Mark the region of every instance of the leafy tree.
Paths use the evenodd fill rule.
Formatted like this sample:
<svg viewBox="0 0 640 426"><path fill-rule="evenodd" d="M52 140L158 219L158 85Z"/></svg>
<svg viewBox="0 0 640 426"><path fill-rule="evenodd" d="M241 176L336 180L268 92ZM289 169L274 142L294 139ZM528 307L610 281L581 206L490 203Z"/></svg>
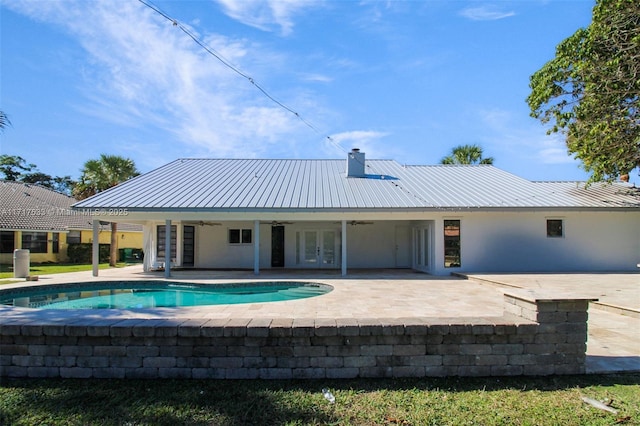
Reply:
<svg viewBox="0 0 640 426"><path fill-rule="evenodd" d="M71 195L73 189L76 184L76 182L68 175L64 176L57 176L53 177L52 182L52 189L66 194Z"/></svg>
<svg viewBox="0 0 640 426"><path fill-rule="evenodd" d="M75 183L70 176L54 177L48 174L38 171L36 164L27 163L25 159L20 156L16 156L4 154L0 156L0 172L4 175L4 179L10 181L17 181L32 184L40 185L56 191L70 195L73 187Z"/></svg>
<svg viewBox="0 0 640 426"><path fill-rule="evenodd" d="M19 156L15 156L4 154L0 155L0 172L4 174L4 179L10 181L22 181L21 177L24 176L24 172L29 172L37 167L33 164L28 164L25 159Z"/></svg>
<svg viewBox="0 0 640 426"><path fill-rule="evenodd" d="M460 145L453 148L451 154L442 158L440 164L493 164L494 159L491 157L483 158L483 149L476 145Z"/></svg>
<svg viewBox="0 0 640 426"><path fill-rule="evenodd" d="M527 99L532 116L552 125L548 133L557 132L566 135L567 151L582 161L583 168L591 174L590 181L612 180L621 175L627 174L640 164L640 3L636 0L597 0L593 10L592 23L586 28L582 28L556 46L556 56L530 77L531 92Z"/></svg>
<svg viewBox="0 0 640 426"><path fill-rule="evenodd" d="M139 174L133 161L130 159L112 155L101 154L100 159L93 159L85 162L80 179L74 188L73 193L76 198L83 199L115 186ZM117 223L111 221L111 242L110 265L114 266L116 265L118 249L117 244Z"/></svg>
<svg viewBox="0 0 640 426"><path fill-rule="evenodd" d="M70 195L75 183L69 176L58 177L60 176L52 177L53 176L37 171L36 172L25 174L21 177L20 181L27 183L40 185L62 193Z"/></svg>
<svg viewBox="0 0 640 426"><path fill-rule="evenodd" d="M23 175L20 180L25 183L35 184L49 188L53 189L53 176L37 171L35 172Z"/></svg>

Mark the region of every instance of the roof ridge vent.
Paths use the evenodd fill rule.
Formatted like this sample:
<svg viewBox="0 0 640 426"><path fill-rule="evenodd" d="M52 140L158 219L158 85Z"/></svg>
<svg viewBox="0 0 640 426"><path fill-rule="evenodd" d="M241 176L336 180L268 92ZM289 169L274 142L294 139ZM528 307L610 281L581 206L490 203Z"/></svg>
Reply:
<svg viewBox="0 0 640 426"><path fill-rule="evenodd" d="M347 162L347 168L346 173L347 177L365 177L365 152L360 152L360 148L354 148L348 153Z"/></svg>

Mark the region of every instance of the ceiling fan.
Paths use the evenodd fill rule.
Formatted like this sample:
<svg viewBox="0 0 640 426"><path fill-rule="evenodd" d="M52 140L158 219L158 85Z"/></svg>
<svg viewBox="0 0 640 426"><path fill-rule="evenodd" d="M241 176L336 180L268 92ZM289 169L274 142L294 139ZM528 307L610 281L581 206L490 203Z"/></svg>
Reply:
<svg viewBox="0 0 640 426"><path fill-rule="evenodd" d="M200 226L219 226L223 225L221 223L213 222L200 221L198 224Z"/></svg>
<svg viewBox="0 0 640 426"><path fill-rule="evenodd" d="M261 222L261 224L269 224L272 226L279 226L288 224L292 224L295 222L281 221L274 221L276 220L269 222Z"/></svg>
<svg viewBox="0 0 640 426"><path fill-rule="evenodd" d="M374 224L374 222L368 221L358 221L352 220L354 221L347 221L347 225L348 224L352 226L361 225L369 225ZM336 222L335 223L339 224L342 222Z"/></svg>

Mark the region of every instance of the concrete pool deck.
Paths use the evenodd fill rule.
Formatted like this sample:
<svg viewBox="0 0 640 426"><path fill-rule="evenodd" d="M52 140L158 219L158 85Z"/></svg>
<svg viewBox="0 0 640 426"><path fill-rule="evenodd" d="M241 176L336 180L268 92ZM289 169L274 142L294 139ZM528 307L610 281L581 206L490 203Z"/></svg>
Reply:
<svg viewBox="0 0 640 426"><path fill-rule="evenodd" d="M589 336L587 344L587 373L627 371L640 371L640 318L634 315L640 305L640 274L469 274L466 279L455 277L435 277L406 270L354 270L345 278L336 271L265 270L257 277L250 271L173 271L171 281L212 283L251 281L297 280L327 283L335 288L331 293L318 297L294 301L254 304L214 306L174 309L101 311L95 314L102 318L130 318L137 319L180 318L203 319L258 318L332 319L337 318L412 318L419 317L466 318L497 316L503 313L503 294L506 289L518 288L596 298L602 303L617 306L618 310L606 310L592 304L589 313ZM40 276L39 282L7 284L2 287L110 280L165 280L162 272L144 273L138 265L119 269L101 270L98 278L91 277L91 272L85 272ZM13 309L0 308L3 318L13 315ZM42 317L49 317L55 313L41 311ZM73 312L70 317L83 316L82 312Z"/></svg>

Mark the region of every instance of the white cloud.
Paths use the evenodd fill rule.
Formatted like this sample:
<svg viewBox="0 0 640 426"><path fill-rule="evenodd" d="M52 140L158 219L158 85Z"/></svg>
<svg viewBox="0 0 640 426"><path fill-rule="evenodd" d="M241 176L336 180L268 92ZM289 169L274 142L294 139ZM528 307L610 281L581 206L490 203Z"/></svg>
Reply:
<svg viewBox="0 0 640 426"><path fill-rule="evenodd" d="M339 149L343 152L347 152L354 148L358 148L367 154L369 158L382 158L384 151L377 143L381 138L387 137L389 133L376 131L354 130L331 135L330 137L333 142L332 147Z"/></svg>
<svg viewBox="0 0 640 426"><path fill-rule="evenodd" d="M537 156L543 164L569 164L578 162L574 158L569 155L567 149L565 142L559 135L545 135L544 138L540 138L536 141L533 141L537 148Z"/></svg>
<svg viewBox="0 0 640 426"><path fill-rule="evenodd" d="M491 147L492 153L486 153L499 159L502 153L509 153L513 156L519 157L529 162L536 162L542 164L577 164L579 162L569 155L563 138L560 134L547 135L544 127L530 120L525 123L521 122L519 118L509 111L495 108L480 110L478 113L482 122L488 130L484 138Z"/></svg>
<svg viewBox="0 0 640 426"><path fill-rule="evenodd" d="M301 10L307 8L316 6L319 2L314 2L298 0L214 0L222 6L223 12L232 18L241 22L246 25L251 26L266 31L271 31L272 27L276 26L280 28L280 32L285 36L290 34L293 30L294 25L293 16Z"/></svg>
<svg viewBox="0 0 640 426"><path fill-rule="evenodd" d="M469 7L464 9L459 12L460 15L469 19L479 21L496 20L503 19L508 17L515 16L515 12L511 11L504 11L494 6L488 5L482 5L484 6L473 7Z"/></svg>
<svg viewBox="0 0 640 426"><path fill-rule="evenodd" d="M330 77L325 75L319 74L315 74L307 73L305 74L301 74L300 77L303 81L317 82L324 83L329 83L333 81L333 78Z"/></svg>
<svg viewBox="0 0 640 426"><path fill-rule="evenodd" d="M508 111L495 108L491 109L480 109L479 114L483 122L489 126L494 129L503 129L508 122L508 121L512 120L512 114Z"/></svg>
<svg viewBox="0 0 640 426"><path fill-rule="evenodd" d="M11 8L34 19L61 27L82 46L87 56L83 63L85 80L79 83L88 101L75 107L83 113L114 123L134 127L157 126L189 148L212 155L230 157L255 156L269 149L270 144L281 144L281 139L296 140L292 135L301 130L300 121L292 114L271 102L246 80L208 54L176 26L139 2L81 1L47 2L27 0L10 4ZM241 68L241 64L249 62L249 52L257 49L243 40L230 39L218 34L199 35L193 27L189 31L203 39L230 63ZM266 65L280 60L269 61L270 52L262 47L259 59ZM286 16L287 6L274 6L275 16Z"/></svg>

